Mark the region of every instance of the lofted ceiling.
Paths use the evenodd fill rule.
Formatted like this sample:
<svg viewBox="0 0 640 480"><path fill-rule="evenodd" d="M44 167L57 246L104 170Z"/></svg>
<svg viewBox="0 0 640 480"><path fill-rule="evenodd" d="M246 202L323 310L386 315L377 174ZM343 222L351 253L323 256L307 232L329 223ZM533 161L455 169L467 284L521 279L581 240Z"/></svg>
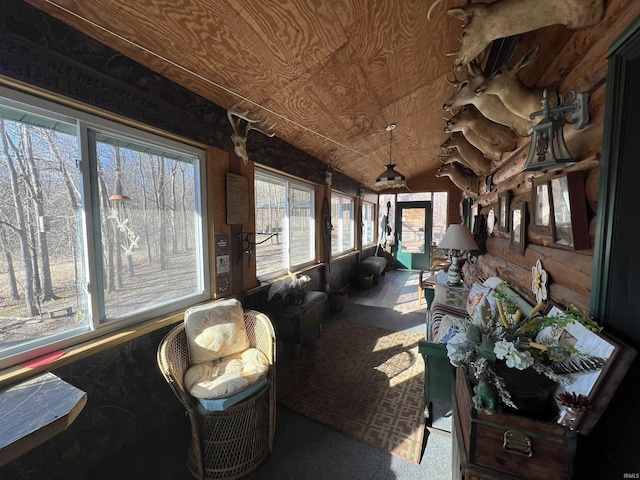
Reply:
<svg viewBox="0 0 640 480"><path fill-rule="evenodd" d="M32 5L226 109L239 104L239 109L251 111L250 117L267 119L276 136L371 188L376 177L390 160L390 136L385 127L392 123L398 125L393 132L392 163L409 179L434 170L439 164L440 145L445 139L442 103L454 91L444 78L452 70L453 58L445 54L459 49L462 22L446 14L446 8L459 4L459 0L444 0L433 9L431 21L426 17L432 2L425 0L76 0L27 0Z"/></svg>

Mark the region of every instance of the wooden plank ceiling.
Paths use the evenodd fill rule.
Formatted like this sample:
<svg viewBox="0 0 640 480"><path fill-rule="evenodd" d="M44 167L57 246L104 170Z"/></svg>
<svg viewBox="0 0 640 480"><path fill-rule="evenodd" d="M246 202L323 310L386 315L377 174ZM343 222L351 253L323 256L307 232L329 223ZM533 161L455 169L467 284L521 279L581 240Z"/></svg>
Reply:
<svg viewBox="0 0 640 480"><path fill-rule="evenodd" d="M457 50L462 29L461 21L445 14L446 8L459 4L458 0L445 0L434 9L431 22L426 18L431 2L423 0L136 0L27 0L34 6L226 109L242 102L240 108L250 110L253 117L269 118L278 137L341 171L366 186L372 187L376 176L382 172L390 157L387 124L398 124L393 134L392 162L409 179L434 170L439 164L440 145L445 139L442 103L454 90L443 78L452 71L453 59L444 53Z"/></svg>

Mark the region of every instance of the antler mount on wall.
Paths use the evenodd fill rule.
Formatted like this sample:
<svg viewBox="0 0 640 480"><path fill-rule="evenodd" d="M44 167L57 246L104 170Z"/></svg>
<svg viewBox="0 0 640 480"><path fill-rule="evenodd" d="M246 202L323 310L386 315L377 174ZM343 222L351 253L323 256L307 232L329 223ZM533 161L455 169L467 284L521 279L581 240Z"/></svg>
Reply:
<svg viewBox="0 0 640 480"><path fill-rule="evenodd" d="M268 117L263 120L259 118L252 118L251 111L247 109L243 111L239 109L240 104L237 104L227 110L227 116L233 129L233 133L231 139L234 145L234 151L238 157L242 158L246 166L249 159L246 146L248 135L251 130L257 131L269 137L273 137L275 134L273 130L275 123L269 126L267 123Z"/></svg>

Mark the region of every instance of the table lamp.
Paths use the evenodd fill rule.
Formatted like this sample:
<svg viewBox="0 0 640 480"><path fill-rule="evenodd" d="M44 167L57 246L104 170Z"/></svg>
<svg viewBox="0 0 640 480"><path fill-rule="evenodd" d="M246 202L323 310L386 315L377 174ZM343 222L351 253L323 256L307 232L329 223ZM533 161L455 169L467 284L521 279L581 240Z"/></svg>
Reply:
<svg viewBox="0 0 640 480"><path fill-rule="evenodd" d="M460 267L458 265L458 257L462 251L480 250L469 230L464 224L451 224L448 228L445 234L437 247L452 251L451 256L451 265L448 271L448 279L447 283L452 286L459 286L462 282Z"/></svg>

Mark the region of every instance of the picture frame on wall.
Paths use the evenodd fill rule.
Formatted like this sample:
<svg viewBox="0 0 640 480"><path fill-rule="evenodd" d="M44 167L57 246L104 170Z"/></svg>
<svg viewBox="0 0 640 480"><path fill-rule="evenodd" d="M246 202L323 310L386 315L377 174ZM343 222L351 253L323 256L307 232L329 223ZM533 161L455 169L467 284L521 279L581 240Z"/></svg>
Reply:
<svg viewBox="0 0 640 480"><path fill-rule="evenodd" d="M583 250L591 248L586 200L584 173L577 170L577 172L566 172L549 178L549 186L552 209L552 232L555 246L576 250Z"/></svg>
<svg viewBox="0 0 640 480"><path fill-rule="evenodd" d="M527 224L526 209L526 202L515 202L511 204L509 221L510 225L510 249L524 255L526 244L526 228Z"/></svg>
<svg viewBox="0 0 640 480"><path fill-rule="evenodd" d="M498 231L507 233L511 230L509 229L510 223L509 219L510 207L511 194L509 190L506 190L498 195L498 212L497 227L496 225Z"/></svg>
<svg viewBox="0 0 640 480"><path fill-rule="evenodd" d="M552 233L551 204L549 184L549 177L539 177L533 179L532 185L531 210L531 223L530 227L532 231L539 235L551 237Z"/></svg>

